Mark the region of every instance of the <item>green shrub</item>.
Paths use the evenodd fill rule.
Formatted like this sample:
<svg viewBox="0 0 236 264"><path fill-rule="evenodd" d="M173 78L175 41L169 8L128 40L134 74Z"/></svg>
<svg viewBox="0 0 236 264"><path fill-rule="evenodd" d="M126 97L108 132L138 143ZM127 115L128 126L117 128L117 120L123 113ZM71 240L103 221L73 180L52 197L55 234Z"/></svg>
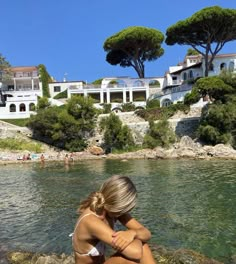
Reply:
<svg viewBox="0 0 236 264"><path fill-rule="evenodd" d="M125 103L121 105L122 111L124 112L128 112L136 110L135 109L135 104L134 104L131 102L127 103Z"/></svg>
<svg viewBox="0 0 236 264"><path fill-rule="evenodd" d="M57 147L63 149L70 151L80 151L84 149L87 145L87 140L93 133L95 125L95 120L97 113L97 111L93 105L93 100L88 97L75 96L70 99L65 107L60 107L54 106L47 108L38 110L37 115L31 116L28 125L33 131L33 137L46 143Z"/></svg>
<svg viewBox="0 0 236 264"><path fill-rule="evenodd" d="M38 153L42 152L42 145L39 143L34 143L21 139L9 138L5 138L7 139L0 139L0 149L7 150L23 150L21 151L27 150L31 152Z"/></svg>
<svg viewBox="0 0 236 264"><path fill-rule="evenodd" d="M39 64L41 65L38 65L38 68L40 76L40 80L42 83L43 97L45 97L49 98L50 96L49 87L48 83L53 81L52 80L52 79L48 73L45 66L43 64Z"/></svg>
<svg viewBox="0 0 236 264"><path fill-rule="evenodd" d="M150 99L152 100L148 100L146 104L146 107L147 109L160 108L160 100L156 99Z"/></svg>
<svg viewBox="0 0 236 264"><path fill-rule="evenodd" d="M149 129L147 133L144 138L143 146L145 147L152 148L152 149L158 146L165 147L167 147L175 142L175 135L173 130L170 126L169 122L166 120L162 120L155 123L153 121L149 122Z"/></svg>
<svg viewBox="0 0 236 264"><path fill-rule="evenodd" d="M27 124L29 120L29 118L25 118L27 119L1 119L2 121L18 126L23 127L27 126Z"/></svg>
<svg viewBox="0 0 236 264"><path fill-rule="evenodd" d="M201 96L197 89L195 88L193 88L190 93L187 93L184 98L184 104L187 105L191 105L196 103L200 100Z"/></svg>
<svg viewBox="0 0 236 264"><path fill-rule="evenodd" d="M38 99L37 110L44 109L45 109L51 106L51 105L47 97L39 97Z"/></svg>
<svg viewBox="0 0 236 264"><path fill-rule="evenodd" d="M185 114L189 112L190 108L188 105L180 104L173 104L167 107L163 107L159 108L160 107L155 108L143 109L137 110L136 109L135 114L139 116L147 121L151 121L167 119L174 115L177 111L181 111L185 113Z"/></svg>
<svg viewBox="0 0 236 264"><path fill-rule="evenodd" d="M115 149L120 150L125 150L135 145L134 142L133 137L129 128L125 125L123 125L121 121L117 115L113 113L112 113L107 117L103 118L100 122L100 127L101 129L104 133L104 144L103 148L105 149L106 153L111 152Z"/></svg>
<svg viewBox="0 0 236 264"><path fill-rule="evenodd" d="M106 114L111 113L111 104L104 103L103 105L102 103L103 109L103 113Z"/></svg>
<svg viewBox="0 0 236 264"><path fill-rule="evenodd" d="M235 129L236 131L236 108L235 103L230 102L226 104L213 104L208 106L208 108L204 109L202 116L201 122L198 131L198 137L204 142L208 144L212 144L213 145L221 143L228 143L235 147L234 143L236 138Z"/></svg>

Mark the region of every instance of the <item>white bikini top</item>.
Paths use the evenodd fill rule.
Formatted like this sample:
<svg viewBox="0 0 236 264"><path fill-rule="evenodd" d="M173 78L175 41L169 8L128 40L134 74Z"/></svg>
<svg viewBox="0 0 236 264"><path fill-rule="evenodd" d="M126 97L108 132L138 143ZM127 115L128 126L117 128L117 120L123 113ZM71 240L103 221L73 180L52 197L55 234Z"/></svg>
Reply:
<svg viewBox="0 0 236 264"><path fill-rule="evenodd" d="M72 242L73 248L75 252L82 256L99 256L104 255L106 246L105 245L103 242L104 241L99 241L95 246L90 249L88 253L82 254L76 250L75 251L73 240L73 234L75 233L75 231L77 228L79 224L83 218L92 214L98 217L95 213L90 213L83 215L78 221L75 227L74 232L74 233L73 233L69 235L72 236Z"/></svg>

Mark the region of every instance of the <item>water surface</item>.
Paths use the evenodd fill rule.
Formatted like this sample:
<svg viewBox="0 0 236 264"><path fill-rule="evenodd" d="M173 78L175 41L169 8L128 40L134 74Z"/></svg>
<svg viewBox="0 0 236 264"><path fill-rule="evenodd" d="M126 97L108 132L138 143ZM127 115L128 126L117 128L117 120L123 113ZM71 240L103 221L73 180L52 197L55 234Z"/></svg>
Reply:
<svg viewBox="0 0 236 264"><path fill-rule="evenodd" d="M107 160L82 161L67 168L58 163L46 163L44 169L38 164L20 164L0 166L0 249L2 245L8 250L22 250L42 252L71 253L71 241L68 235L72 232L77 217L76 212L80 200L90 192L96 190L105 179L114 174L122 174L131 177L138 189L138 205L133 211L133 215L150 228L152 235L151 242L175 249L180 248L189 248L227 263L232 255L236 255L236 161L202 161L180 160L135 160L126 162Z"/></svg>

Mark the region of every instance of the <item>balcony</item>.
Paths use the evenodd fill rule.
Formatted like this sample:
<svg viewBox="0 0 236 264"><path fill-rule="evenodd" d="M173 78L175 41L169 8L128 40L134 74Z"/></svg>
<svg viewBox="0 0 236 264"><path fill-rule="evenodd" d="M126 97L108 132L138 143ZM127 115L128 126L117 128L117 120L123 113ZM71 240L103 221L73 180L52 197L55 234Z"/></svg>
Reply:
<svg viewBox="0 0 236 264"><path fill-rule="evenodd" d="M18 73L14 73L14 78L30 78L34 77L32 78L38 77L38 73L36 72L16 72Z"/></svg>

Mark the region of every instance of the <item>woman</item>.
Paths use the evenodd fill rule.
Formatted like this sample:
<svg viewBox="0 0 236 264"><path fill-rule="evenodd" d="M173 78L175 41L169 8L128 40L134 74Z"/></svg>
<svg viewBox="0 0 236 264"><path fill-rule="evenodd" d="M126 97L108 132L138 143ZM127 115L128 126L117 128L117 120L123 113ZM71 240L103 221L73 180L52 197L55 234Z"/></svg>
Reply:
<svg viewBox="0 0 236 264"><path fill-rule="evenodd" d="M150 239L151 235L148 229L132 217L129 213L136 205L137 193L135 186L129 178L124 176L115 175L105 181L98 192L91 193L88 198L81 202L79 209L80 216L76 224L72 239L74 252L75 252L75 264L132 264L136 263L147 264L156 264L149 247L146 242ZM105 244L110 246L117 252L109 258L105 260ZM123 231L114 231L114 224L117 220L127 228Z"/></svg>

